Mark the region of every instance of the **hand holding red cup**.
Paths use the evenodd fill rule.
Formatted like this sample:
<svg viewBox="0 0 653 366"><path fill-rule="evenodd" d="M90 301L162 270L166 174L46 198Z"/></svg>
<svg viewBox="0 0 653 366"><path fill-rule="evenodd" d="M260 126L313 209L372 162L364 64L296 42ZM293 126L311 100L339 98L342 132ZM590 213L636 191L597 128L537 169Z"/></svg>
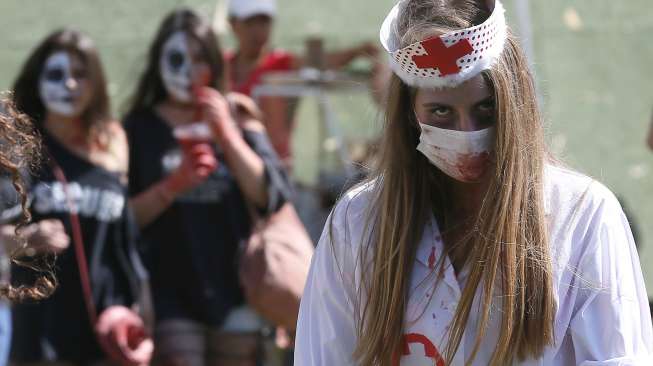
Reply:
<svg viewBox="0 0 653 366"><path fill-rule="evenodd" d="M209 140L191 135L186 135L177 133L182 152L182 160L180 165L174 172L170 174L166 181L166 187L171 193L175 195L183 193L203 183L218 166L218 162L215 156L213 148Z"/></svg>

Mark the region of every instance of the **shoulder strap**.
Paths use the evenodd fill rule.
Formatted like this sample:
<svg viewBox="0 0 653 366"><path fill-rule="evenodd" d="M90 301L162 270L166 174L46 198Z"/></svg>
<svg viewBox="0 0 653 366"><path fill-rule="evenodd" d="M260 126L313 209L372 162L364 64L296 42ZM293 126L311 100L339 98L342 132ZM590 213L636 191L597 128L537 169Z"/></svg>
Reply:
<svg viewBox="0 0 653 366"><path fill-rule="evenodd" d="M62 184L69 211L72 233L72 239L75 251L82 290L87 311L91 324L96 324L97 320L97 312L95 304L93 300L88 265L85 253L85 249L83 243L82 233L80 221L72 202L72 199L69 193L67 180L63 171L54 159L51 156L49 160L55 178Z"/></svg>

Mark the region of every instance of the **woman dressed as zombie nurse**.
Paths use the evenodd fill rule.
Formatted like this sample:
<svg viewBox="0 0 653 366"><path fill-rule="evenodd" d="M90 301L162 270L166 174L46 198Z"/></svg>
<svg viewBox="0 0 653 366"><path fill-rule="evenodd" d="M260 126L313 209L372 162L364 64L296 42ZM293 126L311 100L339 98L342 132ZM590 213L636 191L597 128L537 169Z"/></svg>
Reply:
<svg viewBox="0 0 653 366"><path fill-rule="evenodd" d="M295 366L358 365L652 365L653 337L642 273L629 226L614 195L601 184L585 176L555 165L547 155L532 79L520 47L507 29L501 2L403 0L392 9L381 29L381 39L394 73L390 86L380 164L369 181L346 194L332 213L315 255L300 309L295 358Z"/></svg>
<svg viewBox="0 0 653 366"><path fill-rule="evenodd" d="M59 285L52 296L42 301L17 305L13 309L14 332L11 354L12 363L62 363L84 365L110 360L126 365L138 365L148 362L153 344L146 335L142 319L130 308L138 301L139 287L145 275L136 250L135 234L137 227L127 208L126 168L127 164L127 141L120 125L109 117L109 105L102 68L94 45L88 37L73 30L61 30L50 35L33 52L24 65L14 85L14 100L16 108L34 120L43 138L43 166L28 178L29 209L33 223L23 229L28 245L22 252L22 261L39 264L43 258L55 258L54 273ZM21 266L13 269L13 280L19 283L34 283L30 278L42 276ZM21 210L9 207L1 212L3 224L13 225ZM8 181L10 196L2 189L4 202L11 201L13 190ZM3 233L12 233L5 227Z"/></svg>
<svg viewBox="0 0 653 366"><path fill-rule="evenodd" d="M165 18L150 49L148 65L142 77L125 123L130 145L130 188L133 206L145 239L147 264L151 272L157 322L155 333L155 364L192 365L249 365L247 359L257 354L256 344L235 336L230 332L258 330L258 320L242 308L243 298L239 284L237 258L238 243L250 235L251 223L248 208L253 208L263 215L276 211L288 198L290 189L287 179L258 119L255 105L247 97L230 94L224 97L224 65L216 37L206 21L190 10L176 10Z"/></svg>

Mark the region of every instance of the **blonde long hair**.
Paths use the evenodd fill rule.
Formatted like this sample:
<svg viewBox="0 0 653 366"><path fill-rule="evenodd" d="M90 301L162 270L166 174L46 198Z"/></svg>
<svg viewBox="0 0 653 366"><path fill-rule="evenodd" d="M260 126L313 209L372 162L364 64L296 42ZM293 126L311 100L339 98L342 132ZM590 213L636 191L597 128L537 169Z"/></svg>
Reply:
<svg viewBox="0 0 653 366"><path fill-rule="evenodd" d="M552 341L555 306L552 284L551 267L543 200L543 173L546 157L542 127L533 81L525 58L515 39L509 35L502 55L494 67L483 74L494 91L497 112L494 173L474 224L464 243L471 249L465 263L470 267L469 276L451 325L444 357L448 365L459 348L477 290L481 291L481 309L475 346L466 362L470 364L476 356L489 324L490 310L497 295L501 296L501 327L496 347L489 364L506 365L517 359L537 358ZM369 179L375 188L366 223L368 241L363 244L360 255L361 277L357 316L358 341L354 356L362 366L390 365L401 344L404 326L410 276L422 230L432 212L446 230L450 206L447 180L416 148L420 133L413 112L415 90L393 75L390 85L378 166ZM468 27L483 21L490 14L474 1L462 1L408 0L399 27L406 36L402 41L404 45L417 41L426 34Z"/></svg>

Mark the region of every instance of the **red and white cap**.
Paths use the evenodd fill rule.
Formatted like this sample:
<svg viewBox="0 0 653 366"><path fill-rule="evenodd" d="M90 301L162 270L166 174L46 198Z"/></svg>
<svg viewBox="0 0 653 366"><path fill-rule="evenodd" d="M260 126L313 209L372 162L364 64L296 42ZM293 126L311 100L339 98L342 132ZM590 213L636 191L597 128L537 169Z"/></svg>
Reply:
<svg viewBox="0 0 653 366"><path fill-rule="evenodd" d="M505 10L500 1L496 0L492 13L488 19L481 24L468 28L459 30L428 38L401 48L400 43L401 37L397 28L404 1L402 0L394 6L386 18L380 30L380 39L383 46L390 55L390 67L406 84L416 87L431 88L454 87L486 70L490 69L502 53L507 35L507 27L505 17Z"/></svg>
<svg viewBox="0 0 653 366"><path fill-rule="evenodd" d="M273 18L277 12L276 0L229 0L228 11L228 15L237 19L245 19L259 15L265 15Z"/></svg>

